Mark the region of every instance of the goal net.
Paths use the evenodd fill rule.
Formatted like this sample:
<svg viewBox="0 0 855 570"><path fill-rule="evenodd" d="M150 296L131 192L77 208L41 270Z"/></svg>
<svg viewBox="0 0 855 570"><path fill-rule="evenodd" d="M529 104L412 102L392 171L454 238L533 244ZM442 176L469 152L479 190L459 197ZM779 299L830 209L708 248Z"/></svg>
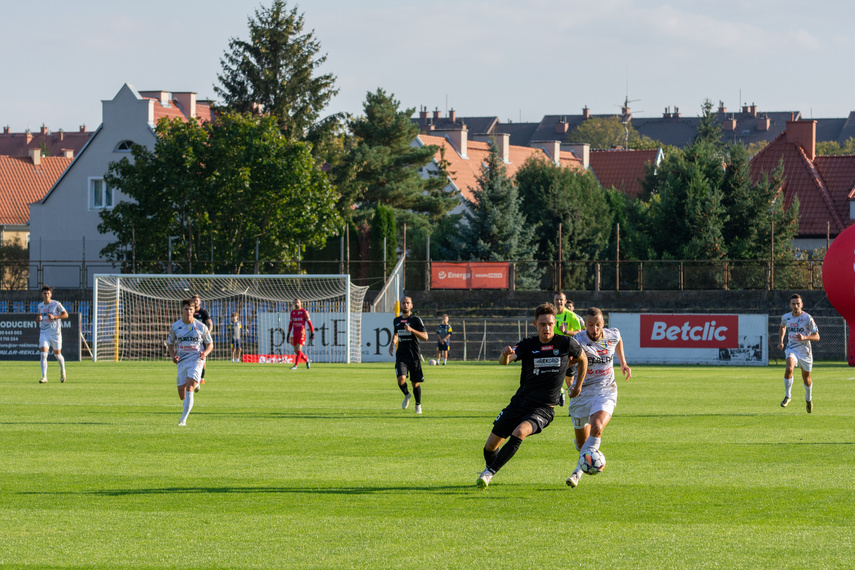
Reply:
<svg viewBox="0 0 855 570"><path fill-rule="evenodd" d="M244 354L277 355L291 354L293 350L286 337L293 301L298 297L309 314L315 329L315 339L308 342L304 350L313 362L361 362L361 311L367 287L354 286L347 275L112 275L96 274L94 278L92 337L93 360L159 360L167 357L166 337L170 326L181 317L181 301L195 295L200 295L202 308L207 310L213 322L214 350L209 358L222 359L231 358L231 338L228 326L235 312L240 317L242 350Z"/></svg>

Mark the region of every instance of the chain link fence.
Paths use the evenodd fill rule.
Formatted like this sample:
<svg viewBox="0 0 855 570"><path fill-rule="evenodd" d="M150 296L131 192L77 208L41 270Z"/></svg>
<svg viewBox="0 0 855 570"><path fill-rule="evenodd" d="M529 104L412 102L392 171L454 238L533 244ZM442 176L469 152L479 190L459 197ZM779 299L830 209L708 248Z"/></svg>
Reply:
<svg viewBox="0 0 855 570"><path fill-rule="evenodd" d="M449 352L449 359L468 361L497 360L504 346L513 345L519 340L536 334L532 319L514 318L470 318L450 321L454 331ZM847 345L848 329L845 320L841 317L814 317L820 333L821 341L812 343L815 360L844 361L848 359ZM780 336L780 316L769 315L768 319L769 339L769 363L783 362L783 353L777 347ZM426 359L435 356L435 335L431 333L432 344L427 344L423 352ZM430 333L435 332L435 325L430 318L426 324Z"/></svg>

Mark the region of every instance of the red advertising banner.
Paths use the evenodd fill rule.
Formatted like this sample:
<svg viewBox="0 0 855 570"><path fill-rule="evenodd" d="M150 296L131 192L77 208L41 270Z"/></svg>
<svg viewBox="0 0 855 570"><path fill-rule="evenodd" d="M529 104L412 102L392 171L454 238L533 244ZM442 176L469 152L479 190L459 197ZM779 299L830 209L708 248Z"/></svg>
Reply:
<svg viewBox="0 0 855 570"><path fill-rule="evenodd" d="M640 314L640 332L639 347L644 348L737 348L739 344L739 315L679 314Z"/></svg>
<svg viewBox="0 0 855 570"><path fill-rule="evenodd" d="M506 262L465 262L461 263L435 262L431 265L431 289L508 289L510 285L510 264Z"/></svg>
<svg viewBox="0 0 855 570"><path fill-rule="evenodd" d="M273 364L278 363L293 364L295 355L291 354L284 355L278 354L242 354L241 361L245 363L269 363Z"/></svg>

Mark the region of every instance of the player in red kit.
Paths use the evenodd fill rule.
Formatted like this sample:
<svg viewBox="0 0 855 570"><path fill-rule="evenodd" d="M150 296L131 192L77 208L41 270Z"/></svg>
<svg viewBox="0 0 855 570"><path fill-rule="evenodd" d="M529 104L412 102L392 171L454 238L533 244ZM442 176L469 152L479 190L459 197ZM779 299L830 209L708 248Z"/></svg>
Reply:
<svg viewBox="0 0 855 570"><path fill-rule="evenodd" d="M310 367L310 359L301 351L306 341L306 327L308 326L310 333L309 340L314 339L314 328L308 313L306 309L302 308L301 301L298 297L294 302L294 308L290 314L289 328L287 334L294 349L295 353L295 360L291 370L296 370L301 360L305 360L308 370Z"/></svg>

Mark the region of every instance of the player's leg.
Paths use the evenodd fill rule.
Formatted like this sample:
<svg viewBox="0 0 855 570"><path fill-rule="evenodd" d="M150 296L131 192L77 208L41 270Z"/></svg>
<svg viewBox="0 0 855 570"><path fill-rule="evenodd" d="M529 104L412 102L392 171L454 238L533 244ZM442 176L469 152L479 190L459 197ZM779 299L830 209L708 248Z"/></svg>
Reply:
<svg viewBox="0 0 855 570"><path fill-rule="evenodd" d="M61 372L60 377L60 382L64 383L66 379L66 373L65 360L61 353L62 344L61 341L61 336L60 338L52 339L50 344L54 352L55 357L59 364Z"/></svg>
<svg viewBox="0 0 855 570"><path fill-rule="evenodd" d="M808 413L812 413L813 406L812 399L812 379L811 375L812 363L803 361L801 363L801 371L805 390L806 410Z"/></svg>
<svg viewBox="0 0 855 570"><path fill-rule="evenodd" d="M40 383L47 383L47 364L48 352L49 344L47 340L40 340L40 346L39 348L41 375Z"/></svg>
<svg viewBox="0 0 855 570"><path fill-rule="evenodd" d="M536 433L542 430L535 419L527 419L519 424L513 431L511 435L498 451L487 469L493 474L497 473L508 461L510 461L519 449L523 440L533 433Z"/></svg>
<svg viewBox="0 0 855 570"><path fill-rule="evenodd" d="M791 394L793 382L793 374L798 361L797 357L793 353L788 353L786 356L784 377L785 395L781 403L781 407L786 407L789 403L791 399Z"/></svg>
<svg viewBox="0 0 855 570"><path fill-rule="evenodd" d="M443 347L442 355L443 357L442 365L446 365L450 348L450 346L447 342Z"/></svg>
<svg viewBox="0 0 855 570"><path fill-rule="evenodd" d="M413 394L415 398L415 414L422 414L421 399L422 392L420 383L424 381L424 377L420 362L416 362L410 371L410 379L413 389Z"/></svg>
<svg viewBox="0 0 855 570"><path fill-rule="evenodd" d="M235 362L241 362L242 351L241 342L242 341L239 340L235 341L236 353Z"/></svg>
<svg viewBox="0 0 855 570"><path fill-rule="evenodd" d="M183 391L184 397L182 398L183 402L183 410L181 418L179 422L179 426L185 426L188 417L194 403L194 394L198 383L193 377L188 377L185 382ZM182 391L180 387L178 391Z"/></svg>

